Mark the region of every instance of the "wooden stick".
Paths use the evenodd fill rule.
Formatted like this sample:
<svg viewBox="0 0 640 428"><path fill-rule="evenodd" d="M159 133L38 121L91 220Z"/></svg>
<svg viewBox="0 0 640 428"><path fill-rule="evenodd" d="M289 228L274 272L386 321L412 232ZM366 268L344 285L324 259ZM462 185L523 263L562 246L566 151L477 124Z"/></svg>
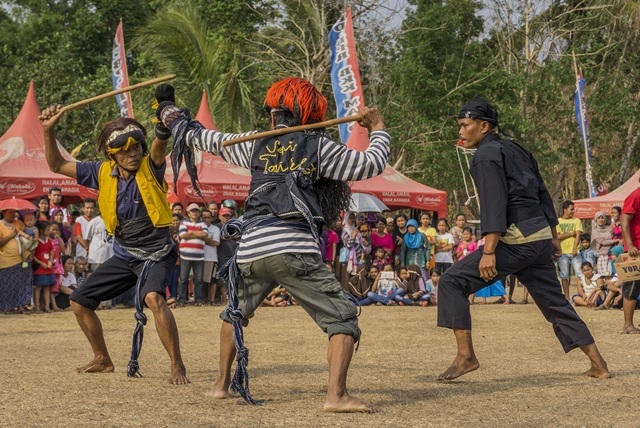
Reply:
<svg viewBox="0 0 640 428"><path fill-rule="evenodd" d="M248 141L282 135L290 133L312 129L323 128L350 122L359 121L364 117L360 114L356 115L333 119L321 122L285 128L280 128L268 131L261 132L241 137L234 138L223 142L222 147L226 147L232 145Z"/></svg>
<svg viewBox="0 0 640 428"><path fill-rule="evenodd" d="M78 108L94 102L102 100L122 93L149 86L153 85L173 79L177 76L175 74L171 74L157 78L148 80L143 82L106 93L71 104L63 107L59 112L64 112Z"/></svg>

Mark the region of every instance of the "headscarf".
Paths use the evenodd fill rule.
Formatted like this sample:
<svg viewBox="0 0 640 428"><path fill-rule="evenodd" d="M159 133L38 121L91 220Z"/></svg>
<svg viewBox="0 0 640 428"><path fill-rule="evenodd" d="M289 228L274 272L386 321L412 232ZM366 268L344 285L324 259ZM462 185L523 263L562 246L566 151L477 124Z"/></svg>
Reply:
<svg viewBox="0 0 640 428"><path fill-rule="evenodd" d="M605 225L607 224L599 225L596 220L600 217L605 217L605 214L601 211L597 211L594 217L594 225L592 229L591 238L591 245L598 255L605 255L608 251L611 245L603 245L603 242L612 240L612 234L611 225Z"/></svg>
<svg viewBox="0 0 640 428"><path fill-rule="evenodd" d="M418 224L415 219L411 219L406 223L407 231L403 238L405 244L407 248L414 249L418 249L424 247L424 234L418 231ZM408 229L411 225L416 229L414 233L410 233Z"/></svg>
<svg viewBox="0 0 640 428"><path fill-rule="evenodd" d="M406 281L405 290L406 294L412 294L420 291L420 279L422 278L421 269L417 264L413 264L406 267L410 275L408 280Z"/></svg>
<svg viewBox="0 0 640 428"><path fill-rule="evenodd" d="M60 235L66 245L71 235L71 232L61 223L55 222L55 216L56 216L58 212L65 212L60 208L55 208L51 213L50 219L53 221L59 226L60 231Z"/></svg>
<svg viewBox="0 0 640 428"><path fill-rule="evenodd" d="M346 211L344 215L342 223L343 229L342 227L343 233L343 235L346 230L351 236L351 234L356 227L356 223L355 220L353 225L350 225L348 221L349 217L353 214L356 217L356 213L352 211Z"/></svg>

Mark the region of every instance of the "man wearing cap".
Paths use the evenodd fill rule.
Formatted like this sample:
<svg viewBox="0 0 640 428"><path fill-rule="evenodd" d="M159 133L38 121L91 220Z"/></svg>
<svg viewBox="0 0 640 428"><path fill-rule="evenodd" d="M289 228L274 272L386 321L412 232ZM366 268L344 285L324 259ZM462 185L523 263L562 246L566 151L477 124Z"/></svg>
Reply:
<svg viewBox="0 0 640 428"><path fill-rule="evenodd" d="M114 367L106 346L101 323L95 312L100 302L111 299L136 286L136 327L132 352L127 371L129 377L140 377L138 359L142 342L142 330L146 320L143 310L143 303L152 310L157 333L171 360L170 384L185 384L189 382L180 352L178 332L175 320L165 301L165 289L178 256L169 232L172 216L166 197L168 187L164 179L165 167L165 152L169 136L164 128L157 127L156 136L147 154L146 131L140 123L131 118L121 118L105 124L98 139L97 147L109 160L102 162L78 162L65 160L58 149L54 128L62 115L59 105L43 109L40 119L44 129L45 155L51 171L76 179L80 185L100 190L98 202L107 232L114 237L114 255L99 267L70 297L71 305L77 320L90 344L94 355L92 361L76 370L80 373L113 372Z"/></svg>
<svg viewBox="0 0 640 428"><path fill-rule="evenodd" d="M470 170L477 187L481 210L481 228L486 244L452 266L440 279L438 295L438 326L453 329L458 351L453 363L437 379L450 380L477 369L479 365L472 344L471 323L468 296L485 287L512 274L526 285L535 302L553 329L565 352L578 347L590 358L591 367L583 374L599 378L611 377L606 363L600 354L588 329L564 295L557 277L553 260L560 250L556 228L558 221L551 198L546 188L533 155L514 141L499 137L498 114L489 103L477 96L463 107L458 117L459 133L465 149L477 149L473 158Z"/></svg>
<svg viewBox="0 0 640 428"><path fill-rule="evenodd" d="M209 236L206 223L200 220L200 206L194 202L187 206L187 218L183 219L179 227L179 232L180 241L179 245L180 251L180 281L178 291L178 306L184 306L188 301L188 291L189 277L191 272L193 273L194 293L195 306L200 306L206 302L206 294L203 285L203 277L205 246L205 241Z"/></svg>

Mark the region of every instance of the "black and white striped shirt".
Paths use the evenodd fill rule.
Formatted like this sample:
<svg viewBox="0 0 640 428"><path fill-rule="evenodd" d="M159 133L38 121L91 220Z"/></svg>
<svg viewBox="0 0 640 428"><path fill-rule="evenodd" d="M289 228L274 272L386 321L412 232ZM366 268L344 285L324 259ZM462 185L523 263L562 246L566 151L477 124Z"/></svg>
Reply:
<svg viewBox="0 0 640 428"><path fill-rule="evenodd" d="M346 148L345 146L325 137L320 138L319 176L340 181L358 181L376 176L384 172L389 154L390 135L384 131L373 131L370 136L370 144L366 151L362 152ZM284 224L256 228L243 234L239 242L237 262L244 263L258 260L267 256L284 253L320 253L318 246L310 232L297 231L288 226ZM222 143L227 140L241 136L254 134L255 132L239 134L224 133L210 130L202 130L198 139L192 130L187 133L187 140L202 150L221 156L227 162L249 169L254 140L222 148Z"/></svg>

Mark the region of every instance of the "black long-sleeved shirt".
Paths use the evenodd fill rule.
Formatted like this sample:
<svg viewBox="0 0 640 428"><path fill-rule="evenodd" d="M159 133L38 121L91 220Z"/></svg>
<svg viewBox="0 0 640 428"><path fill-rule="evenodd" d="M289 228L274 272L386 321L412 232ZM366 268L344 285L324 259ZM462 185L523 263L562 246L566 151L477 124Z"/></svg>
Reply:
<svg viewBox="0 0 640 428"><path fill-rule="evenodd" d="M502 235L502 240L508 243L522 243L551 238L551 228L558 224L557 218L551 197L539 172L538 165L531 153L513 141L503 140L495 133L485 137L480 143L471 163L471 174L477 186L481 212L481 226L483 234L498 232Z"/></svg>

